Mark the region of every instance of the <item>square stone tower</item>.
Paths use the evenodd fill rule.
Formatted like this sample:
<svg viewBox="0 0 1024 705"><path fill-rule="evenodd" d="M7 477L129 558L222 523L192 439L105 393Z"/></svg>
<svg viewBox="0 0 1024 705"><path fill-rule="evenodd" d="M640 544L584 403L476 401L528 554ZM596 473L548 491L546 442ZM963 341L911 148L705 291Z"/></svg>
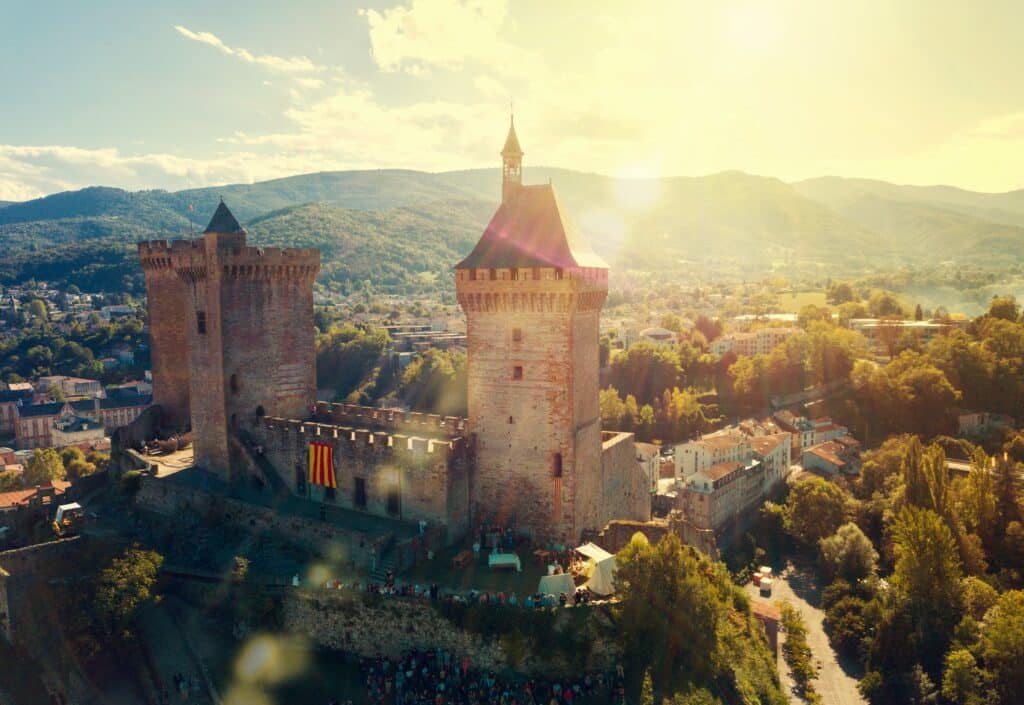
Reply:
<svg viewBox="0 0 1024 705"><path fill-rule="evenodd" d="M169 334L152 338L155 359L175 362L154 368L154 388L159 390L164 375L187 378L196 463L230 481L235 463L232 448L237 449L236 431L252 429L257 417L265 415L305 419L315 401L316 379L312 286L320 264L319 250L246 247L246 233L222 201L200 240L140 244L140 259L167 261L180 282L180 289L156 287L146 289L152 311L170 307L163 298L170 290L174 296L175 326L181 326L184 339L174 340ZM180 372L182 350L187 351L187 374Z"/></svg>
<svg viewBox="0 0 1024 705"><path fill-rule="evenodd" d="M469 431L475 435L476 467L472 488L474 517L512 526L539 540L576 541L582 530L602 528L594 509L602 503L602 439L598 401L599 315L607 294L608 266L587 246L560 204L551 185L525 186L521 184L521 149L512 124L503 151L502 202L475 248L456 268L456 295L467 316Z"/></svg>

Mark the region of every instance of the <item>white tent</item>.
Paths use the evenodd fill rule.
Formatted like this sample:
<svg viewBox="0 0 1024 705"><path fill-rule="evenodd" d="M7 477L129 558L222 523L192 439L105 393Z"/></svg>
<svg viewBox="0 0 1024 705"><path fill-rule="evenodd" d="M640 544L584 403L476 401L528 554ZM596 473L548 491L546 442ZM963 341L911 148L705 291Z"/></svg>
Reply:
<svg viewBox="0 0 1024 705"><path fill-rule="evenodd" d="M567 573L561 574L541 576L538 589L538 593L545 594L559 595L564 592L571 597L575 592L575 586L571 575Z"/></svg>
<svg viewBox="0 0 1024 705"><path fill-rule="evenodd" d="M614 576L616 568L615 556L609 553L600 547L592 543L588 543L574 549L579 553L587 558L592 567L591 577L585 585L590 591L598 595L605 596L614 592Z"/></svg>

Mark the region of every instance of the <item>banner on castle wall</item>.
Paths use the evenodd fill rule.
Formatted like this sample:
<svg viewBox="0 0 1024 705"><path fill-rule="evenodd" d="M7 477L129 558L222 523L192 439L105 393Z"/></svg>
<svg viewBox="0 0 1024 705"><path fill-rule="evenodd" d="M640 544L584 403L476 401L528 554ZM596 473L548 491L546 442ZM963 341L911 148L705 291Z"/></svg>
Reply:
<svg viewBox="0 0 1024 705"><path fill-rule="evenodd" d="M333 461L333 446L325 443L311 442L309 446L309 484L333 488L337 487L336 478Z"/></svg>

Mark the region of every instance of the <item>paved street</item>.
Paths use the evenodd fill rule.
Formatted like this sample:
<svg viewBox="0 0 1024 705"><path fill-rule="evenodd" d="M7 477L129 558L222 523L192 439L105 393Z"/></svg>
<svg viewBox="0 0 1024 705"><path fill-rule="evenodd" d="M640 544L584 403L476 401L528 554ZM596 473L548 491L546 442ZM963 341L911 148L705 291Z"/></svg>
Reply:
<svg viewBox="0 0 1024 705"><path fill-rule="evenodd" d="M769 598L760 597L757 586L748 583L746 589L752 600L772 602L787 601L801 612L808 629L808 643L820 668L819 676L814 685L826 705L866 705L857 688L857 679L847 673L839 663L823 629L824 612L817 608L819 591L814 573L794 568L791 563L773 582L773 595ZM793 684L781 655L781 640L785 638L780 633L780 649L779 662L783 685L792 703L801 702L793 693Z"/></svg>

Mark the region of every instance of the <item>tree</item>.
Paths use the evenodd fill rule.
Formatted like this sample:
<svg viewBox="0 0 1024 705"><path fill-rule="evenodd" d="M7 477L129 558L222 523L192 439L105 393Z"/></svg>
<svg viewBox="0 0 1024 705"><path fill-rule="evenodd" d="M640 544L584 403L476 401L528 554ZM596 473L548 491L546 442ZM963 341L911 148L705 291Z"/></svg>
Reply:
<svg viewBox="0 0 1024 705"><path fill-rule="evenodd" d="M868 538L855 523L850 522L840 527L834 534L819 541L821 565L828 579L840 577L852 583L873 574L879 555Z"/></svg>
<svg viewBox="0 0 1024 705"><path fill-rule="evenodd" d="M20 473L10 470L12 471L0 471L0 492L7 492L22 488L22 478Z"/></svg>
<svg viewBox="0 0 1024 705"><path fill-rule="evenodd" d="M915 627L918 639L921 662L927 670L937 674L953 628L962 615L962 569L956 541L945 521L933 511L909 505L901 510L892 530L897 558L892 583L900 600L904 602Z"/></svg>
<svg viewBox="0 0 1024 705"><path fill-rule="evenodd" d="M28 461L24 474L24 482L26 487L33 487L56 480L63 480L66 476L66 470L60 457L54 449L35 449Z"/></svg>
<svg viewBox="0 0 1024 705"><path fill-rule="evenodd" d="M791 489L786 504L786 517L785 522L787 530L796 540L806 545L814 546L822 539L835 533L845 519L846 499L844 492L834 483L819 477L813 476L797 481Z"/></svg>
<svg viewBox="0 0 1024 705"><path fill-rule="evenodd" d="M39 299L33 299L28 306L28 314L34 319L41 321L46 321L48 318L48 310L45 302Z"/></svg>
<svg viewBox="0 0 1024 705"><path fill-rule="evenodd" d="M69 446L60 450L59 454L62 462L67 469L72 462L76 461L76 460L85 462L86 458L84 452L76 446Z"/></svg>
<svg viewBox="0 0 1024 705"><path fill-rule="evenodd" d="M914 317L914 321L922 321L924 317L923 311L921 305L918 303L915 308Z"/></svg>
<svg viewBox="0 0 1024 705"><path fill-rule="evenodd" d="M982 695L982 675L973 654L968 649L956 649L951 651L946 655L941 692L943 697L956 705L982 705L985 701Z"/></svg>
<svg viewBox="0 0 1024 705"><path fill-rule="evenodd" d="M801 614L789 602L782 602L780 606L781 610L781 626L786 635L782 650L784 658L789 668L793 679L803 698L809 701L815 698L812 682L818 675L818 670L813 661L813 654L807 642L807 629Z"/></svg>
<svg viewBox="0 0 1024 705"><path fill-rule="evenodd" d="M676 351L648 342L640 342L632 346L626 351L615 356L611 361L609 378L611 384L624 393L633 395L640 404L648 404L659 398L665 390L680 386L681 369L679 356Z"/></svg>
<svg viewBox="0 0 1024 705"><path fill-rule="evenodd" d="M880 290L875 290L871 295L868 301L868 308L872 316L880 318L888 316L894 316L903 317L903 310L898 300L891 293Z"/></svg>
<svg viewBox="0 0 1024 705"><path fill-rule="evenodd" d="M982 632L982 653L986 668L992 673L994 687L1002 697L1004 703L1016 702L1024 691L1024 612L1024 591L1014 590L1003 594L985 617Z"/></svg>
<svg viewBox="0 0 1024 705"><path fill-rule="evenodd" d="M1007 296L1003 297L994 297L991 302L986 316L1013 322L1017 321L1020 315L1020 306L1018 305L1014 296Z"/></svg>
<svg viewBox="0 0 1024 705"><path fill-rule="evenodd" d="M113 634L127 628L138 609L151 598L151 591L156 579L158 571L163 562L163 557L155 551L141 549L136 546L125 550L121 557L114 558L109 566L100 573L96 582L93 605L96 617L108 634Z"/></svg>
<svg viewBox="0 0 1024 705"><path fill-rule="evenodd" d="M468 403L468 373L466 356L460 352L429 349L406 368L399 386L399 393L414 409L445 415L465 415Z"/></svg>
<svg viewBox="0 0 1024 705"><path fill-rule="evenodd" d="M97 466L83 459L81 460L76 459L70 462L67 466L67 476L72 480L86 477L93 474L97 471Z"/></svg>
<svg viewBox="0 0 1024 705"><path fill-rule="evenodd" d="M670 533L653 547L639 532L617 556L616 586L620 601L616 612L625 652L636 659L638 670L649 670L656 693L669 693L689 679L700 682L713 677L718 667L716 659L719 650L718 623L723 603L706 574L710 566L681 543L676 534Z"/></svg>

